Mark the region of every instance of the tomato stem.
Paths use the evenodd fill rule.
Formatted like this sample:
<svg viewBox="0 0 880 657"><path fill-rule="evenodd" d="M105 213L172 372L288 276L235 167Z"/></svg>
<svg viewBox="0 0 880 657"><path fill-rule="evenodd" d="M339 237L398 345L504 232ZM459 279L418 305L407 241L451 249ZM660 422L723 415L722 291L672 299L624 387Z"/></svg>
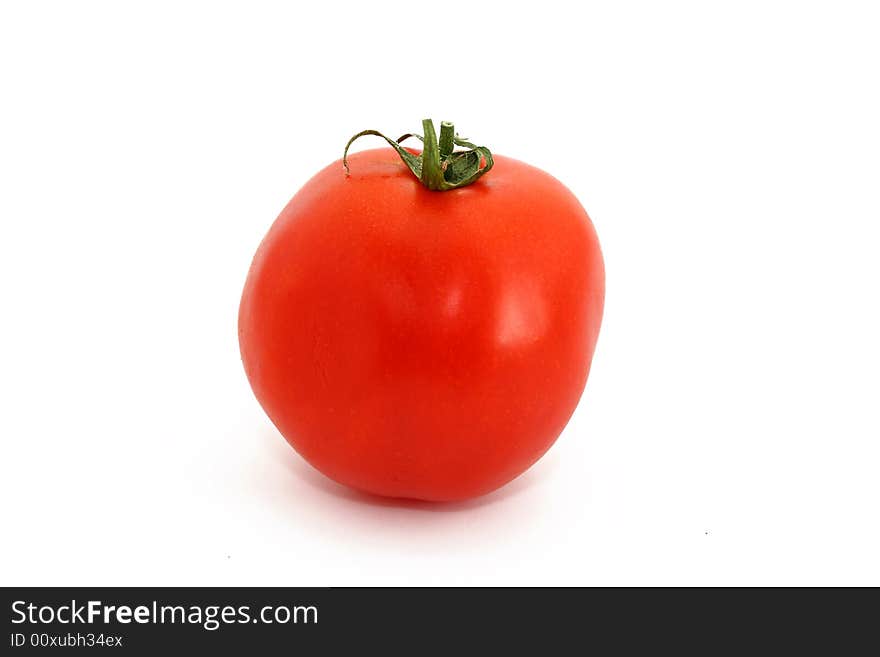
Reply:
<svg viewBox="0 0 880 657"><path fill-rule="evenodd" d="M407 133L394 141L376 130L366 130L356 134L347 143L344 151L343 164L347 175L349 171L347 155L351 144L361 136L372 135L381 137L392 146L413 174L429 189L435 191L446 191L465 186L474 182L492 168L494 161L488 148L475 145L455 135L453 122L441 121L439 140L432 119L422 120L423 136ZM414 154L399 144L409 137L415 137L421 140L424 145L422 154ZM456 145L468 149L463 151L454 151Z"/></svg>
<svg viewBox="0 0 880 657"><path fill-rule="evenodd" d="M455 135L454 130L454 126L452 122L442 121L440 129L439 146L439 150L441 159L444 159L451 155L454 149L454 139Z"/></svg>

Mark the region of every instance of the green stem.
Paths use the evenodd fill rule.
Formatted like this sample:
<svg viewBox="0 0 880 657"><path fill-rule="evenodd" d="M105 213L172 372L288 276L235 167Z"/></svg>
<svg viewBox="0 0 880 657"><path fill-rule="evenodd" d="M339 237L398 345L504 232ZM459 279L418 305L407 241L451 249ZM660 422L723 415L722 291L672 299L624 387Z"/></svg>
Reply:
<svg viewBox="0 0 880 657"><path fill-rule="evenodd" d="M444 159L450 156L454 149L454 126L452 122L442 121L440 128L439 146L440 158Z"/></svg>
<svg viewBox="0 0 880 657"><path fill-rule="evenodd" d="M456 136L452 122L441 122L439 141L432 120L426 118L422 123L424 136L405 134L396 141L374 130L365 130L353 136L346 145L343 158L343 164L347 174L349 170L347 157L349 148L353 142L361 136L372 135L381 137L392 146L413 174L429 189L435 191L446 191L469 185L490 170L494 164L492 155L488 148L475 145ZM411 136L415 136L423 141L423 153L413 154L401 146L400 142ZM455 145L469 150L456 152Z"/></svg>

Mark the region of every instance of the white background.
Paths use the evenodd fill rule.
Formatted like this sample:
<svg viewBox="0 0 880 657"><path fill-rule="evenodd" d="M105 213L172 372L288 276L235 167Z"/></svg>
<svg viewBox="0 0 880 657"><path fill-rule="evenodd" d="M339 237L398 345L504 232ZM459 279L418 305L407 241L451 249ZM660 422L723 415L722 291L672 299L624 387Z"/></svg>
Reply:
<svg viewBox="0 0 880 657"><path fill-rule="evenodd" d="M880 584L880 348L880 21L871 2L558 3L544 2L179 3L8 2L0 10L0 463L0 583L7 585L710 584ZM485 498L455 506L386 502L350 493L310 469L280 438L254 399L239 363L237 303L253 251L284 203L313 173L338 157L348 136L367 127L395 134L418 129L424 116L454 120L462 135L546 169L568 184L591 213L604 247L608 279L606 316L587 392L569 426L549 454L518 481Z"/></svg>

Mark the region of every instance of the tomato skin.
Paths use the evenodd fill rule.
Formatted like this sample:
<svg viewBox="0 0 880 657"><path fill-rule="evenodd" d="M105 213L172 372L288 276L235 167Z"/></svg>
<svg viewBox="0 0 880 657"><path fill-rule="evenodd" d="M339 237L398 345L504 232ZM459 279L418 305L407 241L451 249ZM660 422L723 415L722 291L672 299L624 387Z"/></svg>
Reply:
<svg viewBox="0 0 880 657"><path fill-rule="evenodd" d="M345 175L340 161L328 166L308 182L285 207L257 251L244 288L239 315L239 338L244 367L257 399L288 442L317 469L342 484L379 495L439 501L460 500L488 493L524 472L552 445L570 418L586 384L604 305L604 266L595 230L584 209L563 185L544 172L513 159L496 155L494 170L470 186L443 192L426 190L389 148L350 155L351 176Z"/></svg>

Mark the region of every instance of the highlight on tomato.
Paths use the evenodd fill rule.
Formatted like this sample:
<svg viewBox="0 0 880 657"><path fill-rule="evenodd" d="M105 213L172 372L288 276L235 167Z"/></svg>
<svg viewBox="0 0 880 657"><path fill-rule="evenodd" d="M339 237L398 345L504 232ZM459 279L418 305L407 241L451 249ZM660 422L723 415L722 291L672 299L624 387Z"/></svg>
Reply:
<svg viewBox="0 0 880 657"><path fill-rule="evenodd" d="M338 483L377 495L437 501L462 500L492 492L524 472L550 448L565 427L585 388L603 314L605 275L599 243L589 216L571 192L548 173L460 138L450 123L442 122L438 138L432 121L424 120L422 135L407 134L396 141L370 129L352 137L343 157L316 174L287 204L258 248L245 283L239 311L239 341L244 368L257 400L286 440L313 466ZM367 134L381 136L391 147L347 154L352 141ZM421 140L422 152L400 145L408 137Z"/></svg>

